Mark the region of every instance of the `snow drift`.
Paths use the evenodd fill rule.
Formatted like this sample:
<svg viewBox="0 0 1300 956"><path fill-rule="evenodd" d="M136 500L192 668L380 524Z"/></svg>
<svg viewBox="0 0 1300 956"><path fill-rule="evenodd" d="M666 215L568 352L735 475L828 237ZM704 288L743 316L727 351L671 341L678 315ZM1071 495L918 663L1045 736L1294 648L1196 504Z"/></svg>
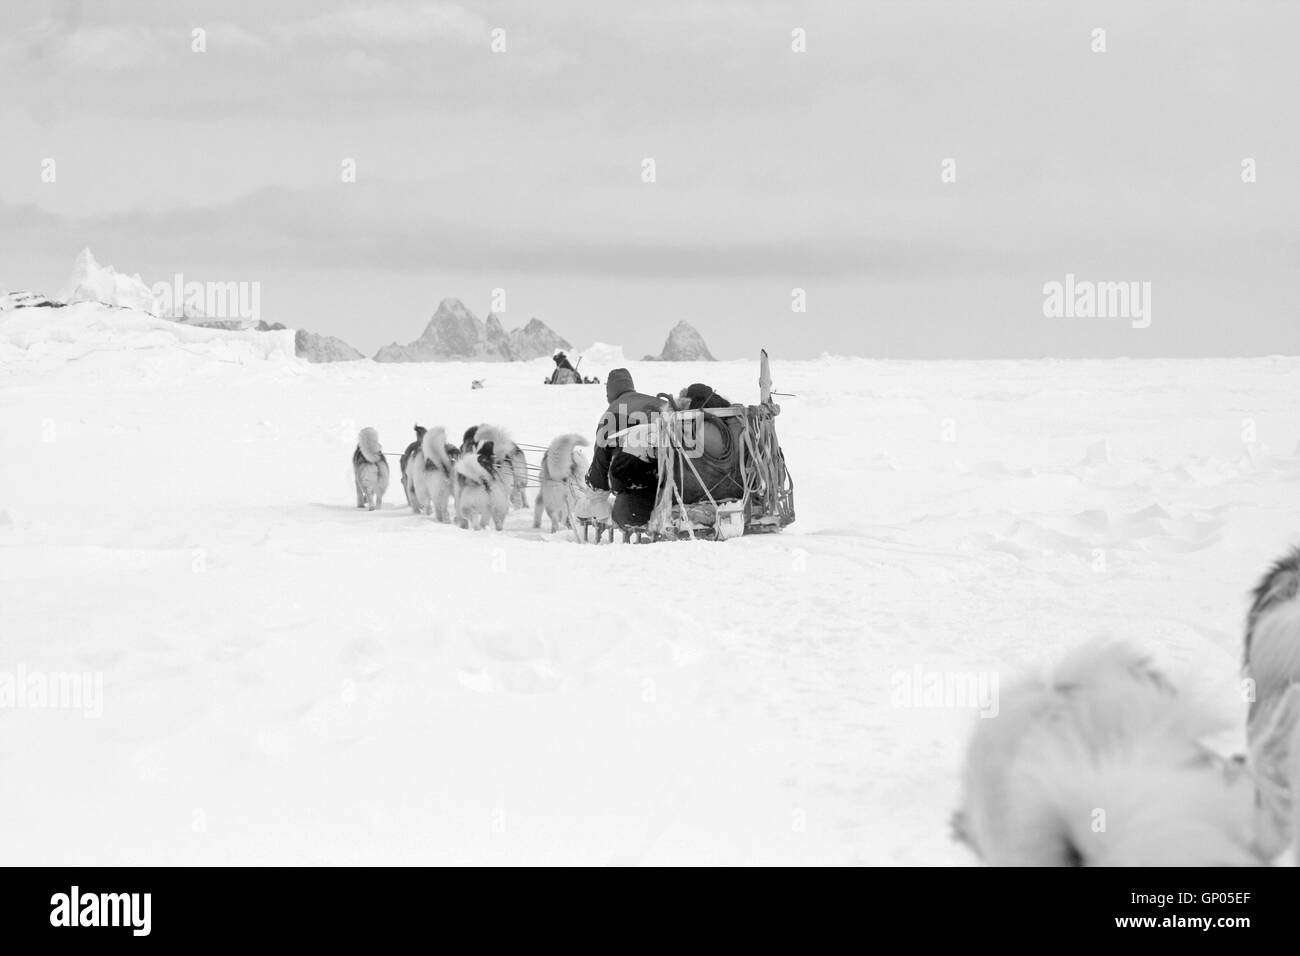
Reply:
<svg viewBox="0 0 1300 956"><path fill-rule="evenodd" d="M217 330L182 324L133 309L112 307L96 302L82 302L62 308L21 308L0 313L0 373L49 372L87 359L98 360L100 365L120 370L125 366L148 366L151 370L188 369L218 363L238 363L295 360L295 333L291 330L266 332Z"/></svg>
<svg viewBox="0 0 1300 956"><path fill-rule="evenodd" d="M580 353L581 363L579 367L580 373L586 376L599 376L603 379L612 368L626 367L627 361L622 347L620 346L597 342ZM577 358L572 356L572 360L576 362Z"/></svg>

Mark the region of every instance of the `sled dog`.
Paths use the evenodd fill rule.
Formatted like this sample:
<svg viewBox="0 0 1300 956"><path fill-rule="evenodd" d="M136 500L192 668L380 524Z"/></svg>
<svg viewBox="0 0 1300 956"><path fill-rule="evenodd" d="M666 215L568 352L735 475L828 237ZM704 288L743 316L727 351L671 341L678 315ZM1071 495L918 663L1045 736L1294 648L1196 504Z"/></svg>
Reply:
<svg viewBox="0 0 1300 956"><path fill-rule="evenodd" d="M408 505L414 507L413 494L408 473L408 463L420 447L421 441L428 430L423 426L414 424L415 440L408 445L400 457L400 471L402 483Z"/></svg>
<svg viewBox="0 0 1300 956"><path fill-rule="evenodd" d="M534 508L534 528L540 528L543 514L549 516L552 534L561 527L570 525L574 503L583 490L588 463L579 446L589 446L589 440L578 434L566 434L553 440L542 459L539 477L540 488Z"/></svg>
<svg viewBox="0 0 1300 956"><path fill-rule="evenodd" d="M1212 754L1199 739L1216 729L1138 654L1122 645L1100 643L1084 647L1067 658L1049 681L1026 681L1004 691L997 716L980 720L965 757L963 805L953 822L956 832L986 864L1024 866L1259 865L1264 862L1255 844L1252 815L1253 786L1239 765Z"/></svg>
<svg viewBox="0 0 1300 956"><path fill-rule="evenodd" d="M514 507L526 507L525 491L528 479L526 457L506 431L498 426L485 424L468 427L464 435L461 449L462 453L476 453L480 445L491 442L494 446L498 470L502 472L509 489L509 504Z"/></svg>
<svg viewBox="0 0 1300 956"><path fill-rule="evenodd" d="M372 427L362 428L358 436L358 442L352 457L358 508L365 508L372 511L382 506L382 497L388 486L389 480L389 467L380 445L377 430Z"/></svg>
<svg viewBox="0 0 1300 956"><path fill-rule="evenodd" d="M510 485L495 451L494 442L481 442L474 453L461 453L455 465L455 507L458 525L466 528L485 529L489 518L496 530L501 531L510 506Z"/></svg>
<svg viewBox="0 0 1300 956"><path fill-rule="evenodd" d="M1300 802L1295 797L1300 784L1300 547L1289 552L1272 566L1255 589L1246 627L1244 673L1252 692L1247 721L1247 735L1252 769L1256 779L1259 840L1264 851L1273 857L1291 843L1300 864Z"/></svg>
<svg viewBox="0 0 1300 956"><path fill-rule="evenodd" d="M435 516L439 522L449 522L449 505L455 493L454 466L459 453L455 446L447 444L445 429L439 425L427 430L422 437L419 446L408 464L413 509L416 513Z"/></svg>

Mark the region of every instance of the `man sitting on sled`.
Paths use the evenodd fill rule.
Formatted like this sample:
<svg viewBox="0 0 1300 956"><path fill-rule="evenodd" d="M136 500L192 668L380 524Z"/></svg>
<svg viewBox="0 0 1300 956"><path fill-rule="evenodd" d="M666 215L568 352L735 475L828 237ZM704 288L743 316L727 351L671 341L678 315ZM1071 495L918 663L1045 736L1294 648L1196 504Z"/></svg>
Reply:
<svg viewBox="0 0 1300 956"><path fill-rule="evenodd" d="M630 373L624 367L612 370L606 382L606 394L609 405L597 426L592 462L587 475L587 483L597 490L613 491L616 495L612 516L614 523L621 528L645 525L654 506L657 481L657 466L648 448L628 448L624 439L615 436L631 426L649 423L654 414L664 409L665 403L659 398L636 391Z"/></svg>

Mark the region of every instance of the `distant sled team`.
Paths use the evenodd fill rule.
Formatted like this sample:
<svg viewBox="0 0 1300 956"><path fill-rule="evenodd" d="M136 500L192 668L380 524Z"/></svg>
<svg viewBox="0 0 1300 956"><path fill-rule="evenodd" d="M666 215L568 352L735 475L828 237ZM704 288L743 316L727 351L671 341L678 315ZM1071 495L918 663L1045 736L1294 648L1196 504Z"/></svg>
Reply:
<svg viewBox="0 0 1300 956"><path fill-rule="evenodd" d="M1289 846L1300 864L1300 548L1275 563L1255 590L1245 630L1245 675L1248 753L1246 759L1220 756L1202 741L1218 729L1214 717L1181 693L1141 655L1123 645L1095 644L1075 652L1046 680L1026 681L1003 693L996 717L981 720L966 753L961 807L954 818L955 833L988 865L1255 866L1271 863Z"/></svg>

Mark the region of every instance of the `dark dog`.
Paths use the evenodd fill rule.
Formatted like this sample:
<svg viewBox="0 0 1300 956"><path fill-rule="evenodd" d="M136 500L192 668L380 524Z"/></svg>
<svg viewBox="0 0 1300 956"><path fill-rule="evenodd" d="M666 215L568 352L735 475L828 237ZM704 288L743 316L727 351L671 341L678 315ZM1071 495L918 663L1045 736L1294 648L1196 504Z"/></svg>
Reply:
<svg viewBox="0 0 1300 956"><path fill-rule="evenodd" d="M400 467L399 471L408 505L414 507L413 490L407 468L408 463L420 448L427 429L423 426L414 424L415 440L407 446L400 458Z"/></svg>

